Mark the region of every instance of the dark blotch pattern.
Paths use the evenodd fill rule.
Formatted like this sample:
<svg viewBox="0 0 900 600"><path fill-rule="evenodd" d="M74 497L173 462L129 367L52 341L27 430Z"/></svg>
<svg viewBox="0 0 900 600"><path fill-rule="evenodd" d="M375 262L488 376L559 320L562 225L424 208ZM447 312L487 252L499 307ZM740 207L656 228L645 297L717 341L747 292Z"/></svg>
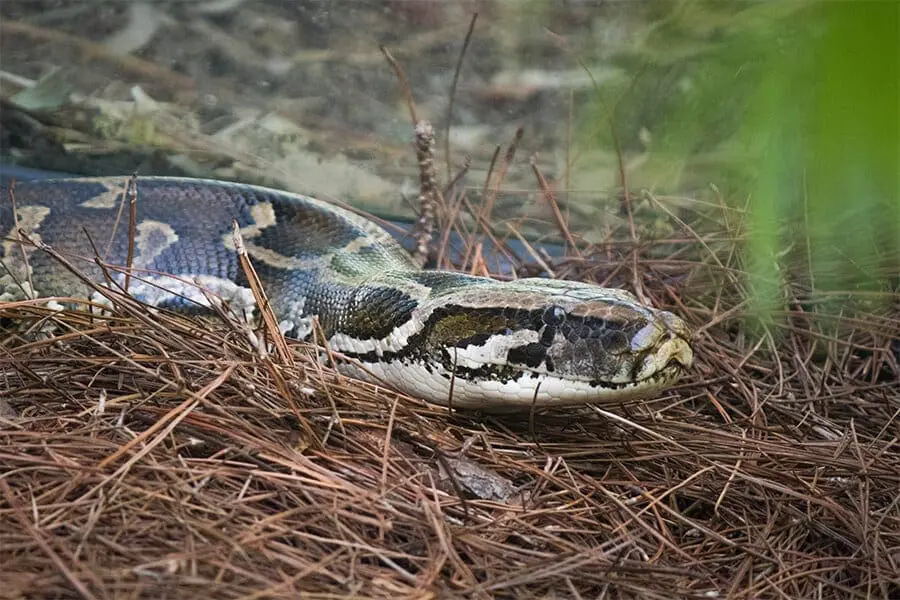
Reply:
<svg viewBox="0 0 900 600"><path fill-rule="evenodd" d="M454 345L459 348L465 348L471 345L479 346L484 344L494 333L480 333L469 337L461 339Z"/></svg>
<svg viewBox="0 0 900 600"><path fill-rule="evenodd" d="M409 320L413 311L417 305L417 301L402 291L395 288L372 286L367 289L352 303L346 320L339 328L341 332L360 339L382 339L388 336L398 327Z"/></svg>
<svg viewBox="0 0 900 600"><path fill-rule="evenodd" d="M512 348L508 351L507 358L508 362L516 364L523 364L529 367L534 368L538 367L544 360L546 356L547 347L539 343L531 343Z"/></svg>
<svg viewBox="0 0 900 600"><path fill-rule="evenodd" d="M625 322L603 319L596 317L588 317L586 318L568 319L558 330L569 342L577 345L585 343L589 340L598 341L606 353L619 354L629 349L629 339L647 323L643 320Z"/></svg>
<svg viewBox="0 0 900 600"><path fill-rule="evenodd" d="M541 334L540 340L540 344L545 347L550 347L555 339L556 332L556 328L547 325Z"/></svg>

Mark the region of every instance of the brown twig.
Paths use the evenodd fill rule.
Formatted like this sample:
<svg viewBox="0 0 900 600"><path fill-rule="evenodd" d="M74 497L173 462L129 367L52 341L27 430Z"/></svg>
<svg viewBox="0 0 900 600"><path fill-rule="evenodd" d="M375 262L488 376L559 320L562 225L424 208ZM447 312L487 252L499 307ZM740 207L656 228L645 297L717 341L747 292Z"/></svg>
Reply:
<svg viewBox="0 0 900 600"><path fill-rule="evenodd" d="M459 214L466 196L466 190L459 184L468 172L471 165L471 158L467 156L463 167L448 187L451 200L443 216L444 225L441 231L441 237L435 261L438 268L442 268L445 264L446 260L446 254L451 234L455 232L461 235L462 230L458 221ZM452 200L455 196L457 200Z"/></svg>
<svg viewBox="0 0 900 600"><path fill-rule="evenodd" d="M278 321L271 306L267 295L247 253L240 231L240 227L236 220L232 222L233 231L232 235L235 249L260 313L268 337L274 345L279 362L290 365L292 361L292 355L283 334L279 328Z"/></svg>
<svg viewBox="0 0 900 600"><path fill-rule="evenodd" d="M499 169L493 179L495 162L501 148L497 147L485 180L480 207L477 212L472 212L476 220L476 232L480 227L486 235L491 235L489 231L495 201L499 192L499 188L506 176L509 167L513 160L519 144L524 134L524 127L518 127L499 165ZM476 246L477 237L470 238L471 243L467 244L463 261L464 265L469 262L471 253Z"/></svg>
<svg viewBox="0 0 900 600"><path fill-rule="evenodd" d="M20 229L20 224L18 210L16 203L15 190L15 180L12 180L9 185L9 192L15 233L20 251L22 255L23 266L29 290L25 290L23 285L17 278L11 267L6 268L7 271L22 291L25 296L29 298L35 297L36 292L33 285L32 272L27 252L23 243L23 234Z"/></svg>
<svg viewBox="0 0 900 600"><path fill-rule="evenodd" d="M423 121L416 123L415 132L415 145L420 177L419 214L413 229L413 234L416 240L416 249L412 256L420 265L424 265L427 260L434 233L437 209L443 202L436 178L436 170L434 154L434 130L430 123Z"/></svg>
<svg viewBox="0 0 900 600"><path fill-rule="evenodd" d="M137 215L137 177L135 173L127 180L124 196L128 199L129 207L129 219L128 242L124 286L124 293L128 293L129 286L134 257L136 235Z"/></svg>
<svg viewBox="0 0 900 600"><path fill-rule="evenodd" d="M577 244L574 239L568 226L567 222L560 209L557 201L555 195L537 165L536 157L532 156L530 160L530 164L543 196L552 210L557 227L560 233L566 241L567 247L580 256L581 254Z"/></svg>
<svg viewBox="0 0 900 600"><path fill-rule="evenodd" d="M460 73L464 57L469 46L474 30L478 14L473 12L455 68L448 97L448 102L444 142L445 158L447 170L447 179L450 180L452 176L452 161L450 141L450 134L455 96Z"/></svg>
<svg viewBox="0 0 900 600"><path fill-rule="evenodd" d="M415 104L409 83L405 73L402 68L386 47L382 45L379 48L394 71L399 83L409 111L412 125L416 127L420 120L417 115Z"/></svg>

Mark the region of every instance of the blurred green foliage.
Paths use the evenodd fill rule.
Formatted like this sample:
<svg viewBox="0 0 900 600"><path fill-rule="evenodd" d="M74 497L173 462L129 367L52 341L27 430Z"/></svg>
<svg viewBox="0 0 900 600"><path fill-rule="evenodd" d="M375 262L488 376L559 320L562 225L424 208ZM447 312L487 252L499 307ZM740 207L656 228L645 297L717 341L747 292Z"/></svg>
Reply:
<svg viewBox="0 0 900 600"><path fill-rule="evenodd" d="M756 92L750 98L752 112L742 133L757 161L758 175L751 191L751 233L748 260L758 310L765 312L779 305L778 289L784 280L775 258L784 253L805 256L810 284L814 291L867 289L877 291L896 290L900 269L900 100L898 93L900 49L900 4L893 2L827 2L811 6L804 14L811 31L793 52L765 53L766 68Z"/></svg>
<svg viewBox="0 0 900 600"><path fill-rule="evenodd" d="M783 306L785 285L803 280L802 287L817 291L897 290L900 272L900 98L898 94L900 47L900 2L696 2L655 2L648 35L616 58L628 73L627 79L602 85L587 102L585 143L613 147L605 112L614 105L614 123L625 153L646 152L647 158L631 179L643 186L648 180L670 192L692 193L714 183L735 208L749 207L743 261L758 314L769 314ZM641 142L640 129L650 131L652 143Z"/></svg>

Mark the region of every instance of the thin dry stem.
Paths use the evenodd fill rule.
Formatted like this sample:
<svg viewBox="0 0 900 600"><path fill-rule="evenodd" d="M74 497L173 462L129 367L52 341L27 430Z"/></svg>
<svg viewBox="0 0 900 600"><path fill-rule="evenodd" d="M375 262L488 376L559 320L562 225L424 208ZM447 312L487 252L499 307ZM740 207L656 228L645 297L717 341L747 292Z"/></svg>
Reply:
<svg viewBox="0 0 900 600"><path fill-rule="evenodd" d="M128 242L124 286L124 292L128 292L132 272L136 236L137 214L137 180L136 175L132 175L127 181L124 196L128 200L129 208L129 221ZM113 236L109 239L112 240Z"/></svg>
<svg viewBox="0 0 900 600"><path fill-rule="evenodd" d="M452 176L452 161L450 141L450 134L455 96L463 61L470 43L478 16L478 13L473 13L460 52L454 71L453 77L448 95L448 103L446 121L446 126L444 134L444 144L445 158L447 170L447 179L450 180Z"/></svg>

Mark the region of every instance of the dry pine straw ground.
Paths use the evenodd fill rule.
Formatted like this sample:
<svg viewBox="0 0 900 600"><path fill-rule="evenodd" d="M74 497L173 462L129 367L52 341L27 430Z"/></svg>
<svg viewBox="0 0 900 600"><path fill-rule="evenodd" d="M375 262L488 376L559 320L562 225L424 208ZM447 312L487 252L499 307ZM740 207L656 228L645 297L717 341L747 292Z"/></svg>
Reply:
<svg viewBox="0 0 900 600"><path fill-rule="evenodd" d="M832 598L900 597L900 437L896 305L828 316L792 285L786 311L758 334L744 321L742 292L722 260L650 259L644 252L613 271L598 272L596 256L554 263L555 273L601 281L631 276L658 305L672 307L695 327L697 366L684 385L652 402L503 418L446 411L336 374L316 357L325 351L292 342L289 353L262 351L248 327L223 316L211 323L156 312L118 294L113 316L101 321L81 312L56 313L29 303L0 307L6 326L0 357L2 398L19 413L0 419L0 537L4 595L11 597L215 597L377 597ZM52 325L54 338L38 333Z"/></svg>

